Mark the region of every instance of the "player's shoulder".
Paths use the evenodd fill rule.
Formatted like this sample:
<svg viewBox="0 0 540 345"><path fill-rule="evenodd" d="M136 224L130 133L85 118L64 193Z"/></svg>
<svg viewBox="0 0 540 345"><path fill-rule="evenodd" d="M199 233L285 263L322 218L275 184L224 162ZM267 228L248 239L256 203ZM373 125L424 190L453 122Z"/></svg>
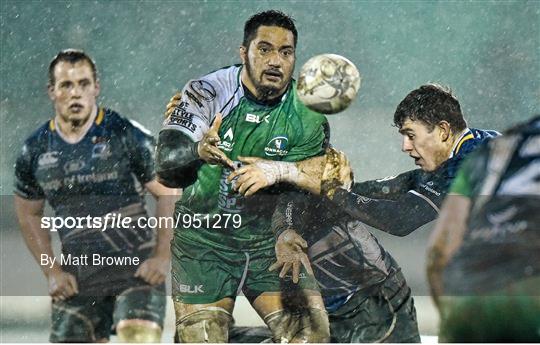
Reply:
<svg viewBox="0 0 540 345"><path fill-rule="evenodd" d="M55 124L54 119L49 119L35 130L25 139L24 144L25 145L32 148L38 148L48 143L49 137L55 129Z"/></svg>
<svg viewBox="0 0 540 345"><path fill-rule="evenodd" d="M240 77L241 65L231 65L211 72L198 78L189 80L184 89L185 95L192 101L196 103L202 108L203 103L210 103L226 101L237 92L240 85Z"/></svg>
<svg viewBox="0 0 540 345"><path fill-rule="evenodd" d="M152 136L151 131L135 120L124 116L115 111L111 109L105 108L99 108L98 116L96 120L96 124L101 125L115 132L121 133L134 132L144 134L142 135ZM100 119L101 115L104 118Z"/></svg>
<svg viewBox="0 0 540 345"><path fill-rule="evenodd" d="M288 92L288 97L294 108L294 112L291 112L292 116L294 116L297 121L301 123L306 127L319 127L328 121L324 115L314 111L308 108L298 97L296 90L296 81L292 79L292 85Z"/></svg>
<svg viewBox="0 0 540 345"><path fill-rule="evenodd" d="M501 133L495 130L479 129L473 128L469 128L472 133L475 139L479 141L482 141L486 139L493 138L501 135Z"/></svg>

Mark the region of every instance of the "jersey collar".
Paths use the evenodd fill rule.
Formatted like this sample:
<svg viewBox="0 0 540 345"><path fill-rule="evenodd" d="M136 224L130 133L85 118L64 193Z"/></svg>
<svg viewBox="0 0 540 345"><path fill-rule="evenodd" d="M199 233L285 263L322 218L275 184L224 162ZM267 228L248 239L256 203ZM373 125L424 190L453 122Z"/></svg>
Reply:
<svg viewBox="0 0 540 345"><path fill-rule="evenodd" d="M103 108L99 107L98 110L98 114L95 119L94 122L96 125L100 125L103 121L105 114L105 112ZM56 132L56 124L55 117L53 117L49 122L49 129L54 132L55 130Z"/></svg>
<svg viewBox="0 0 540 345"><path fill-rule="evenodd" d="M455 157L459 152L464 142L465 142L471 139L474 139L474 136L472 132L469 128L465 128L460 135L459 139L457 140L456 141L452 149L449 159Z"/></svg>

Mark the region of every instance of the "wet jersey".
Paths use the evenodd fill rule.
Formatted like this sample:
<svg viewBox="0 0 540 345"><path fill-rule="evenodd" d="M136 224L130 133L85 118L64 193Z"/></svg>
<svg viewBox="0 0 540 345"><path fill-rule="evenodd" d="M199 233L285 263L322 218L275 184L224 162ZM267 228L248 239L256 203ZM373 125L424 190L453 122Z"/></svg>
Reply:
<svg viewBox="0 0 540 345"><path fill-rule="evenodd" d="M309 256L327 308L331 312L343 305L355 294L361 293L367 295L374 293L391 276L400 270L399 265L377 240L366 225L397 235L405 235L436 218L440 207L455 176L456 169L465 157L487 138L498 135L498 132L467 129L461 136L453 150L451 158L434 172L425 172L420 169L409 171L394 177L354 184L352 192L337 190L332 201L340 207L333 209L321 201L313 200L309 203L305 195L297 194L293 202L279 204L275 227L279 229L285 224L300 231L309 244ZM285 213L292 215L285 220Z"/></svg>
<svg viewBox="0 0 540 345"><path fill-rule="evenodd" d="M445 293L454 294L470 294L501 290L511 284L527 278L540 276L540 117L511 131L504 136L488 142L466 160L451 188L452 193L461 194L471 199L471 207L466 230L461 247L449 263L444 272Z"/></svg>
<svg viewBox="0 0 540 345"><path fill-rule="evenodd" d="M449 159L433 172L426 172L420 169L411 170L397 176L354 184L351 191L339 190L335 193L333 201L354 218L380 230L396 235L403 236L408 234L424 224L436 219L439 209L456 174L457 170L465 157L475 149L485 140L499 135L497 131L473 129L466 129L456 142Z"/></svg>
<svg viewBox="0 0 540 345"><path fill-rule="evenodd" d="M55 215L66 220L70 217L98 217L110 213L121 213L123 217L130 217L134 219L147 215L145 208L141 185L154 179L154 140L150 133L135 121L127 120L111 110L100 108L93 124L79 142L72 144L65 141L56 127L54 119L49 121L33 133L25 142L15 166L15 193L23 198L34 200L46 199L54 211ZM105 231L94 222L83 221L79 226L57 229L61 239L64 252L76 254L110 253L115 252L134 253L152 245L153 231L148 228L132 228L119 230L110 223Z"/></svg>
<svg viewBox="0 0 540 345"><path fill-rule="evenodd" d="M290 87L282 97L272 104L260 104L245 89L241 82L241 66L230 66L209 74L198 80L190 80L182 91L182 101L164 123L164 129L178 130L189 136L194 142L199 141L208 130L218 112L222 114L223 121L219 131L220 141L219 148L238 165L238 156L259 157L272 160L295 161L322 154L327 141L327 122L324 116L309 110L298 99L296 93L296 82L292 81ZM232 191L232 184L225 181L231 171L219 165L204 164L198 169L196 181L184 190L182 198L177 204L176 212L181 221L179 227L183 231L176 231L175 238L185 244L192 243L205 243L211 248L236 252L239 248L250 251L273 247L273 235L269 227L271 216L275 208L276 193L262 191L247 199ZM203 223L192 223L192 218L199 216ZM240 226L233 226L234 219L242 221Z"/></svg>
<svg viewBox="0 0 540 345"><path fill-rule="evenodd" d="M363 223L353 219L345 213L333 207L330 201L304 193L296 193L292 202L285 198L280 199L276 213L273 218L273 226L277 232L286 228L292 228L299 232L308 243L308 252L311 265L323 296L326 308L329 312L333 312L343 305L355 294L362 294L366 298L377 294L380 288L388 278L400 270L399 266Z"/></svg>

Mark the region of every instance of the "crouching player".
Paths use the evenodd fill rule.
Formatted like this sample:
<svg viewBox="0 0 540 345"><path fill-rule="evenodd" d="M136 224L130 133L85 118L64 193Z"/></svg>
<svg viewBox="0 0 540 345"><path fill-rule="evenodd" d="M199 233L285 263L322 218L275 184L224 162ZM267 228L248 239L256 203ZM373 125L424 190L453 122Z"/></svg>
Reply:
<svg viewBox="0 0 540 345"><path fill-rule="evenodd" d="M25 142L15 166L15 207L23 236L30 251L40 264L48 282L49 292L53 300L51 342L102 342L108 340L112 328L123 342L160 342L165 306L164 281L170 265L170 229L159 229L156 242L154 229L138 226L133 223L123 228L111 227L102 229L111 213L134 219L147 216L141 185L157 199L157 216L170 215L173 211L175 190L167 188L156 181L154 169L154 141L151 135L137 123L126 119L111 110L99 107L95 101L100 91L95 65L91 58L82 51L66 50L59 53L51 62L49 68L49 96L53 103L55 116L34 132ZM57 229L62 243L62 254L55 257L51 245L49 229L41 228L45 200L52 206L56 217L93 218L89 227ZM126 265L109 264L121 258ZM101 226L93 227L97 219L101 219Z"/></svg>
<svg viewBox="0 0 540 345"><path fill-rule="evenodd" d="M281 220L278 216L275 225L281 233L276 246L289 248L289 254L278 258L278 266L283 266L281 274L300 265L300 259L307 261L302 252L303 241L298 232L307 240L309 258L322 289L330 321L332 339L338 342L420 342L415 311L410 291L398 265L368 230L364 223L395 235L405 235L436 218L442 201L462 159L485 139L499 133L467 128L459 103L451 93L437 85L424 85L408 94L398 106L393 119L403 137L403 151L410 155L421 168L403 173L394 178L352 184L352 172L344 155L330 149L326 155L295 163L261 161L251 158L242 159L249 164L236 170L229 178L236 179L236 188L243 194L249 195L276 182L291 183L314 194L323 194L324 200L299 194L296 202L285 202L281 207ZM308 199L312 199L308 205L300 207Z"/></svg>

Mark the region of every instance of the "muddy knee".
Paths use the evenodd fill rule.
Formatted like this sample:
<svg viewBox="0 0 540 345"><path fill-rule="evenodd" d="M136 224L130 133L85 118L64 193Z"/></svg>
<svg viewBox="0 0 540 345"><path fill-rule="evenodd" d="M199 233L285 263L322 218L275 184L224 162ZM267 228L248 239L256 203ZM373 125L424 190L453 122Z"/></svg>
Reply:
<svg viewBox="0 0 540 345"><path fill-rule="evenodd" d="M295 311L287 310L282 310L276 311L265 316L264 321L268 326L272 333L274 342L287 343L309 342L310 343L322 343L329 342L330 338L329 323L326 311L316 308L303 308Z"/></svg>
<svg viewBox="0 0 540 345"><path fill-rule="evenodd" d="M156 323L151 321L145 320L122 320L117 324L116 330L118 337L121 342L130 343L157 343L161 341L161 337L162 331L161 327Z"/></svg>
<svg viewBox="0 0 540 345"><path fill-rule="evenodd" d="M176 327L179 340L185 343L223 343L228 342L228 332L233 320L232 315L225 309L217 307L208 307L187 315L177 320Z"/></svg>

